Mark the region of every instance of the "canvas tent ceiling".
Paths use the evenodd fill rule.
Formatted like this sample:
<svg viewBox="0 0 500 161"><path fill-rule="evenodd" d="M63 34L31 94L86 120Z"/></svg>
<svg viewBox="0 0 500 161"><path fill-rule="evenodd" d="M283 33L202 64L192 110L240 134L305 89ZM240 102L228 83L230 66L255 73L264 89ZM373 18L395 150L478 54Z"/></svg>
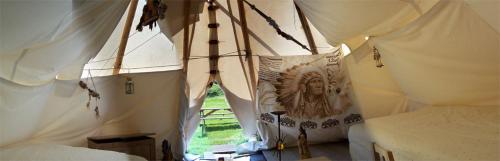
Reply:
<svg viewBox="0 0 500 161"><path fill-rule="evenodd" d="M124 58L122 62L122 68L119 73L135 73L161 71L176 70L182 67L181 63L178 58L175 48L165 35L161 33L159 28L157 26L151 30L147 27L141 32L135 30L135 26L139 23L140 18L142 14L142 9L138 8L133 19L133 30L130 32ZM122 33L124 28L127 15L129 11L129 6L121 18L120 21L98 54L85 65L82 77L88 77L89 75L88 70L90 70L92 76L101 76L112 75L114 64L115 63ZM145 5L146 1L138 0L138 6L141 7Z"/></svg>
<svg viewBox="0 0 500 161"><path fill-rule="evenodd" d="M94 57L93 61L111 58L121 31L120 21L129 1L0 1L0 38L1 42L0 65L0 107L1 147L29 142L53 142L72 145L82 145L86 136L99 133L111 133L121 131L129 122L138 125L125 130L161 130L161 138L187 139L197 120L196 114L201 105L209 78L207 53L208 39L206 7L195 5L191 10L191 20L199 20L189 26L195 29L186 81L181 71L135 75L142 85L149 80L165 86L156 92L134 95L132 100L142 99L151 103L148 113L166 109L156 107L179 107L181 116L174 122L185 129L166 128L154 123L158 119L150 118L144 120L144 113L136 113L142 105L134 104L126 107L113 103L129 99L121 90L122 77L102 77L104 83L95 85L107 96L101 100L102 120L95 120L91 110L85 110L86 94L76 86L84 64ZM313 35L321 53L331 52L337 49L327 44L347 43L353 51L345 60L353 86L354 104L361 109L365 118L377 117L410 110L426 105L437 106L455 105L470 106L500 106L500 35L500 1L490 0L387 0L375 1L319 0L315 1L295 0L313 26ZM151 66L148 61L153 60L159 65L178 65L182 57L183 0L165 0L170 4L180 4L167 10L167 18L160 21L161 34L129 54L124 60L125 68ZM220 75L217 79L222 82L229 101L247 134L255 133L255 113L252 108L251 93L247 85L248 65L246 61L235 56L220 57L219 64ZM254 55L306 55L311 53L276 35L263 19L246 6L246 14L251 32L251 44ZM217 18L220 24L220 55L237 51L237 44L243 48L236 1L217 1L223 8L217 10ZM258 7L276 19L282 28L302 42L306 41L291 0L250 0ZM153 32L133 33L127 50L132 51L135 45L157 33L157 28ZM376 69L371 56L374 46L379 49L385 67ZM183 93L184 80L188 83L190 94L188 110ZM177 145L176 154L182 155L182 145ZM172 50L167 39L173 40L176 51ZM234 29L228 14L235 17ZM159 99L151 96L165 96L168 100ZM170 129L180 133L166 134ZM171 70L165 67L154 70ZM372 36L366 42L364 36ZM119 109L117 113L107 112ZM38 13L21 12L28 10ZM143 89L155 89L148 86ZM236 31L238 38L233 37Z"/></svg>

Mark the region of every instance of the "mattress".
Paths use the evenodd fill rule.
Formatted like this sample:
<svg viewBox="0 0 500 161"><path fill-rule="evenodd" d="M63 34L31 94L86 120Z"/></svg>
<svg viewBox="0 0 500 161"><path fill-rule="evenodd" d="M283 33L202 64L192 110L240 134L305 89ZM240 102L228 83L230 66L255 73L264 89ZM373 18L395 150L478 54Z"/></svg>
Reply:
<svg viewBox="0 0 500 161"><path fill-rule="evenodd" d="M31 144L27 145L17 146L5 149L0 149L0 160L3 161L148 161L141 157L117 152L100 150L78 147L74 147L61 145L47 144Z"/></svg>
<svg viewBox="0 0 500 161"><path fill-rule="evenodd" d="M374 142L384 148L392 151L396 160L414 160L412 161L424 160L500 160L500 116L500 107L428 107L412 112L365 120L365 123L352 126L349 131L350 152L353 160L373 160L372 142Z"/></svg>

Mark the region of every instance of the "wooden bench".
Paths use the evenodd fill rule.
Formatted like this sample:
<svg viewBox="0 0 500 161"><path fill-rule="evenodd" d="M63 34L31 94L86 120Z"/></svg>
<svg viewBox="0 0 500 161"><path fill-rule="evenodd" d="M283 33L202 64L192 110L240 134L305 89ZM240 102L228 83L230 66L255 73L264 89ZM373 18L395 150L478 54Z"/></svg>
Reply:
<svg viewBox="0 0 500 161"><path fill-rule="evenodd" d="M199 125L202 126L202 136L206 136L206 129L207 123L206 125L206 120L214 120L231 119L235 119L234 112L233 114L232 109L224 108L204 108L200 109L200 118L202 122L203 123ZM218 111L222 111L222 113L214 113Z"/></svg>

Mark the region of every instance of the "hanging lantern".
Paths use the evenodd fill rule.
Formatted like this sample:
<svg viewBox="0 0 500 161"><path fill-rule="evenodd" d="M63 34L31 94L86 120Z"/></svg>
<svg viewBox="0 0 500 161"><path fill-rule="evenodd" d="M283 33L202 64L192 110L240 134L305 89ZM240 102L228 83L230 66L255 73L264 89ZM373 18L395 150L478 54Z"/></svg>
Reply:
<svg viewBox="0 0 500 161"><path fill-rule="evenodd" d="M133 94L134 92L134 83L132 79L133 78L128 77L126 78L127 80L125 84L125 88L126 94Z"/></svg>

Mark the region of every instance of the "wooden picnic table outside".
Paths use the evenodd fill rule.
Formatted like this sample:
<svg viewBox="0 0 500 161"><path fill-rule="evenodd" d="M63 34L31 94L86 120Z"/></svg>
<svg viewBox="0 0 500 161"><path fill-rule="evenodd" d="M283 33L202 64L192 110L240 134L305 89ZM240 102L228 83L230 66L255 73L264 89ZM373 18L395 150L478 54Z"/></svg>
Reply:
<svg viewBox="0 0 500 161"><path fill-rule="evenodd" d="M202 126L202 136L205 136L206 134L206 129L207 123L206 125L206 120L227 119L233 119L237 118L235 117L233 112L232 109L228 108L204 108L200 109L200 119L202 120L202 124L199 125ZM224 111L226 112L219 113L215 113L218 111ZM227 116L228 115L230 116ZM210 116L212 117L209 117Z"/></svg>

